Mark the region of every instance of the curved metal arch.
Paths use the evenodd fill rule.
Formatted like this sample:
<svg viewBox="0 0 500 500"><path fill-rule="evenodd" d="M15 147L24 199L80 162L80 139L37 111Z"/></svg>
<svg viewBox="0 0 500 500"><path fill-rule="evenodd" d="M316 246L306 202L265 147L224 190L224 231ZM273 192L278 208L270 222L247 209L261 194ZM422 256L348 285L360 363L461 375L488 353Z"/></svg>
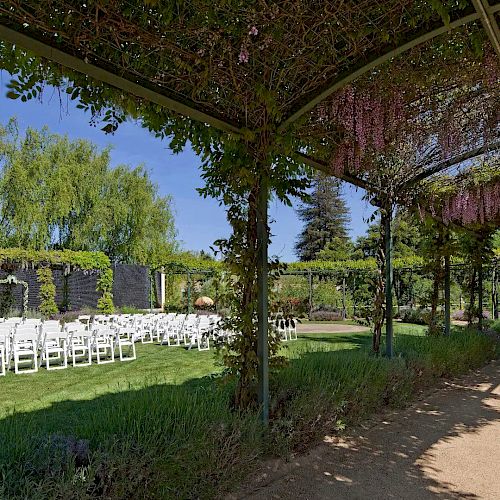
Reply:
<svg viewBox="0 0 500 500"><path fill-rule="evenodd" d="M219 117L209 114L198 109L195 103L185 103L146 87L145 86L89 63L27 35L0 24L0 39L23 48L41 57L83 74L140 98L159 105L195 120L205 123L223 131L241 135L242 131L238 127Z"/></svg>
<svg viewBox="0 0 500 500"><path fill-rule="evenodd" d="M330 83L327 88L315 96L305 104L288 116L278 127L278 131L281 132L332 94L356 79L393 58L411 49L443 34L449 31L481 19L480 13L476 12L434 30L426 33L386 53L361 67L353 72L339 78ZM500 4L488 10L492 13L500 9Z"/></svg>

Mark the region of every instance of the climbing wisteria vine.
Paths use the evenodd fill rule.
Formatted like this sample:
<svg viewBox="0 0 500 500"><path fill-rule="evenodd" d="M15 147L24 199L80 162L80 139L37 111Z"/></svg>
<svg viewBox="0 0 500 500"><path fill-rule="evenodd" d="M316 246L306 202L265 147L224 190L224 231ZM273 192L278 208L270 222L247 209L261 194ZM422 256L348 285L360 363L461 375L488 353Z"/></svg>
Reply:
<svg viewBox="0 0 500 500"><path fill-rule="evenodd" d="M458 221L464 225L479 224L483 224L496 221L500 223L500 179L490 185L480 186L470 189L461 190L460 192L449 197L444 201L441 214L443 222L447 225Z"/></svg>
<svg viewBox="0 0 500 500"><path fill-rule="evenodd" d="M429 182L424 188L428 193L425 199L421 196L417 203L422 218L428 213L446 225L456 225L464 227L485 226L495 227L500 225L500 164L496 161L492 161L489 165L485 164L478 165L455 177L442 176Z"/></svg>

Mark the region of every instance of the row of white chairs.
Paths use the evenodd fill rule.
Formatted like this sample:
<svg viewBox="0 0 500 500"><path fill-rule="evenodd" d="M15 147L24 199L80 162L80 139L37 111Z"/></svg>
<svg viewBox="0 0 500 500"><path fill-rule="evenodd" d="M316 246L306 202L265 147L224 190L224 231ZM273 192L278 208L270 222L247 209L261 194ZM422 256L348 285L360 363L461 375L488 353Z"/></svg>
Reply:
<svg viewBox="0 0 500 500"><path fill-rule="evenodd" d="M156 313L158 314L116 315L105 316L97 314L90 323L92 329L97 325L106 325L111 328L129 328L133 333L133 340L145 343L157 342L161 344L172 346L184 346L189 349L196 347L200 350L209 350L211 341L215 340L216 336L222 334L219 330L220 316L216 315L206 315L166 313Z"/></svg>
<svg viewBox="0 0 500 500"><path fill-rule="evenodd" d="M120 361L132 360L136 359L136 352L134 343L131 337L131 332L124 328L114 329L99 326L93 327L86 326L81 322L68 323L63 326L57 321L22 320L12 319L0 323L0 375L5 375L13 363L15 373L30 373L37 372L39 367L45 364L47 370L62 369L67 368L69 358L74 366L90 366L95 358L98 364L110 363L115 361L115 352L117 348Z"/></svg>
<svg viewBox="0 0 500 500"><path fill-rule="evenodd" d="M286 341L298 340L297 331L297 320L291 317L282 318L274 319L273 325L275 332L280 336L281 340Z"/></svg>
<svg viewBox="0 0 500 500"><path fill-rule="evenodd" d="M134 341L139 340L143 343L151 343L155 341L171 346L184 346L189 349L196 347L200 350L209 350L212 342L226 342L238 333L222 328L221 317L215 314L208 315L165 313L152 314L96 316L92 319L94 323L116 326L126 326L134 331ZM284 341L297 340L296 320L290 317L280 317L270 321L276 334Z"/></svg>
<svg viewBox="0 0 500 500"><path fill-rule="evenodd" d="M115 362L115 350L118 349L120 361L136 359L135 342L152 343L156 341L161 344L171 346L183 346L188 349L209 350L211 343L227 342L238 333L221 328L221 317L217 315L209 315L161 313L159 314L134 314L79 316L77 321L62 325L56 320L44 321L33 319L11 318L7 320L0 319L0 375L4 375L13 361L15 373L31 373L37 371L39 366L45 364L47 370L66 368L70 358L74 366L89 366L95 357L98 364ZM275 332L284 341L297 340L296 320L292 318L279 318L271 322ZM20 368L29 362L29 368Z"/></svg>

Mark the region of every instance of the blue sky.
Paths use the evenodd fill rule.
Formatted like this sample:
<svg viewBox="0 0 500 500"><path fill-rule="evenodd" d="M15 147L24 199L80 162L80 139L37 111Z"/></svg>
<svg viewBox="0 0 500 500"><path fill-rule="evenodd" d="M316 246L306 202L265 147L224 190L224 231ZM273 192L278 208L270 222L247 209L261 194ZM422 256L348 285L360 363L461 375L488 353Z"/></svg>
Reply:
<svg viewBox="0 0 500 500"><path fill-rule="evenodd" d="M102 147L112 145L112 165L125 164L132 166L144 164L163 195L169 194L173 197L177 231L184 249L195 250L208 249L215 239L226 236L229 232L229 227L226 221L224 208L219 206L215 200L201 198L195 190L203 185L198 169L200 161L190 149L174 156L168 148L168 142L154 138L149 132L133 122L122 124L114 135L106 135L100 129L89 125L90 116L77 108L72 101L61 106L58 94L49 89L45 90L42 101L30 101L26 103L6 98L6 84L10 80L9 75L2 73L0 89L0 122L5 123L11 116L16 116L22 129L29 126L37 128L47 125L52 132L66 134L71 138L85 138ZM295 240L302 227L294 209L275 201L269 207L269 217L275 221L271 227L274 235L270 253L287 262L296 260L293 249ZM361 200L363 193L345 184L343 189L346 201L351 211L351 236L354 238L365 233L366 227L364 221L371 213L370 207Z"/></svg>

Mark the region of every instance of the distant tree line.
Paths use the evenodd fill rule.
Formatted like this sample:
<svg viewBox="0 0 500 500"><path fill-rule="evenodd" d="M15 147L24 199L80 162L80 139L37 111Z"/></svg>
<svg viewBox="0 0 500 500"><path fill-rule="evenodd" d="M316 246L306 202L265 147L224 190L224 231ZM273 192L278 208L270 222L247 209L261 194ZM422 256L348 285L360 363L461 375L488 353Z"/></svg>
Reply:
<svg viewBox="0 0 500 500"><path fill-rule="evenodd" d="M52 133L46 128L39 130L29 128L21 134L17 121L13 118L4 126L0 126L0 246L38 249L60 249L104 251L114 262L156 264L176 248L174 220L171 197L159 195L158 188L151 180L144 166L132 168L122 165L112 168L110 164L110 149L99 150L93 143L82 139L74 140Z"/></svg>
<svg viewBox="0 0 500 500"><path fill-rule="evenodd" d="M333 177L317 174L312 181L312 189L310 194L303 204L297 210L298 215L304 224L303 228L298 237L295 248L298 257L300 261L323 260L355 260L376 256L380 238L380 225L377 220L368 226L366 235L358 237L354 243L349 236L350 213L341 191L341 181ZM396 257L404 257L418 253L422 243L422 224L415 215L401 209L396 215L393 226L394 236L394 252Z"/></svg>

